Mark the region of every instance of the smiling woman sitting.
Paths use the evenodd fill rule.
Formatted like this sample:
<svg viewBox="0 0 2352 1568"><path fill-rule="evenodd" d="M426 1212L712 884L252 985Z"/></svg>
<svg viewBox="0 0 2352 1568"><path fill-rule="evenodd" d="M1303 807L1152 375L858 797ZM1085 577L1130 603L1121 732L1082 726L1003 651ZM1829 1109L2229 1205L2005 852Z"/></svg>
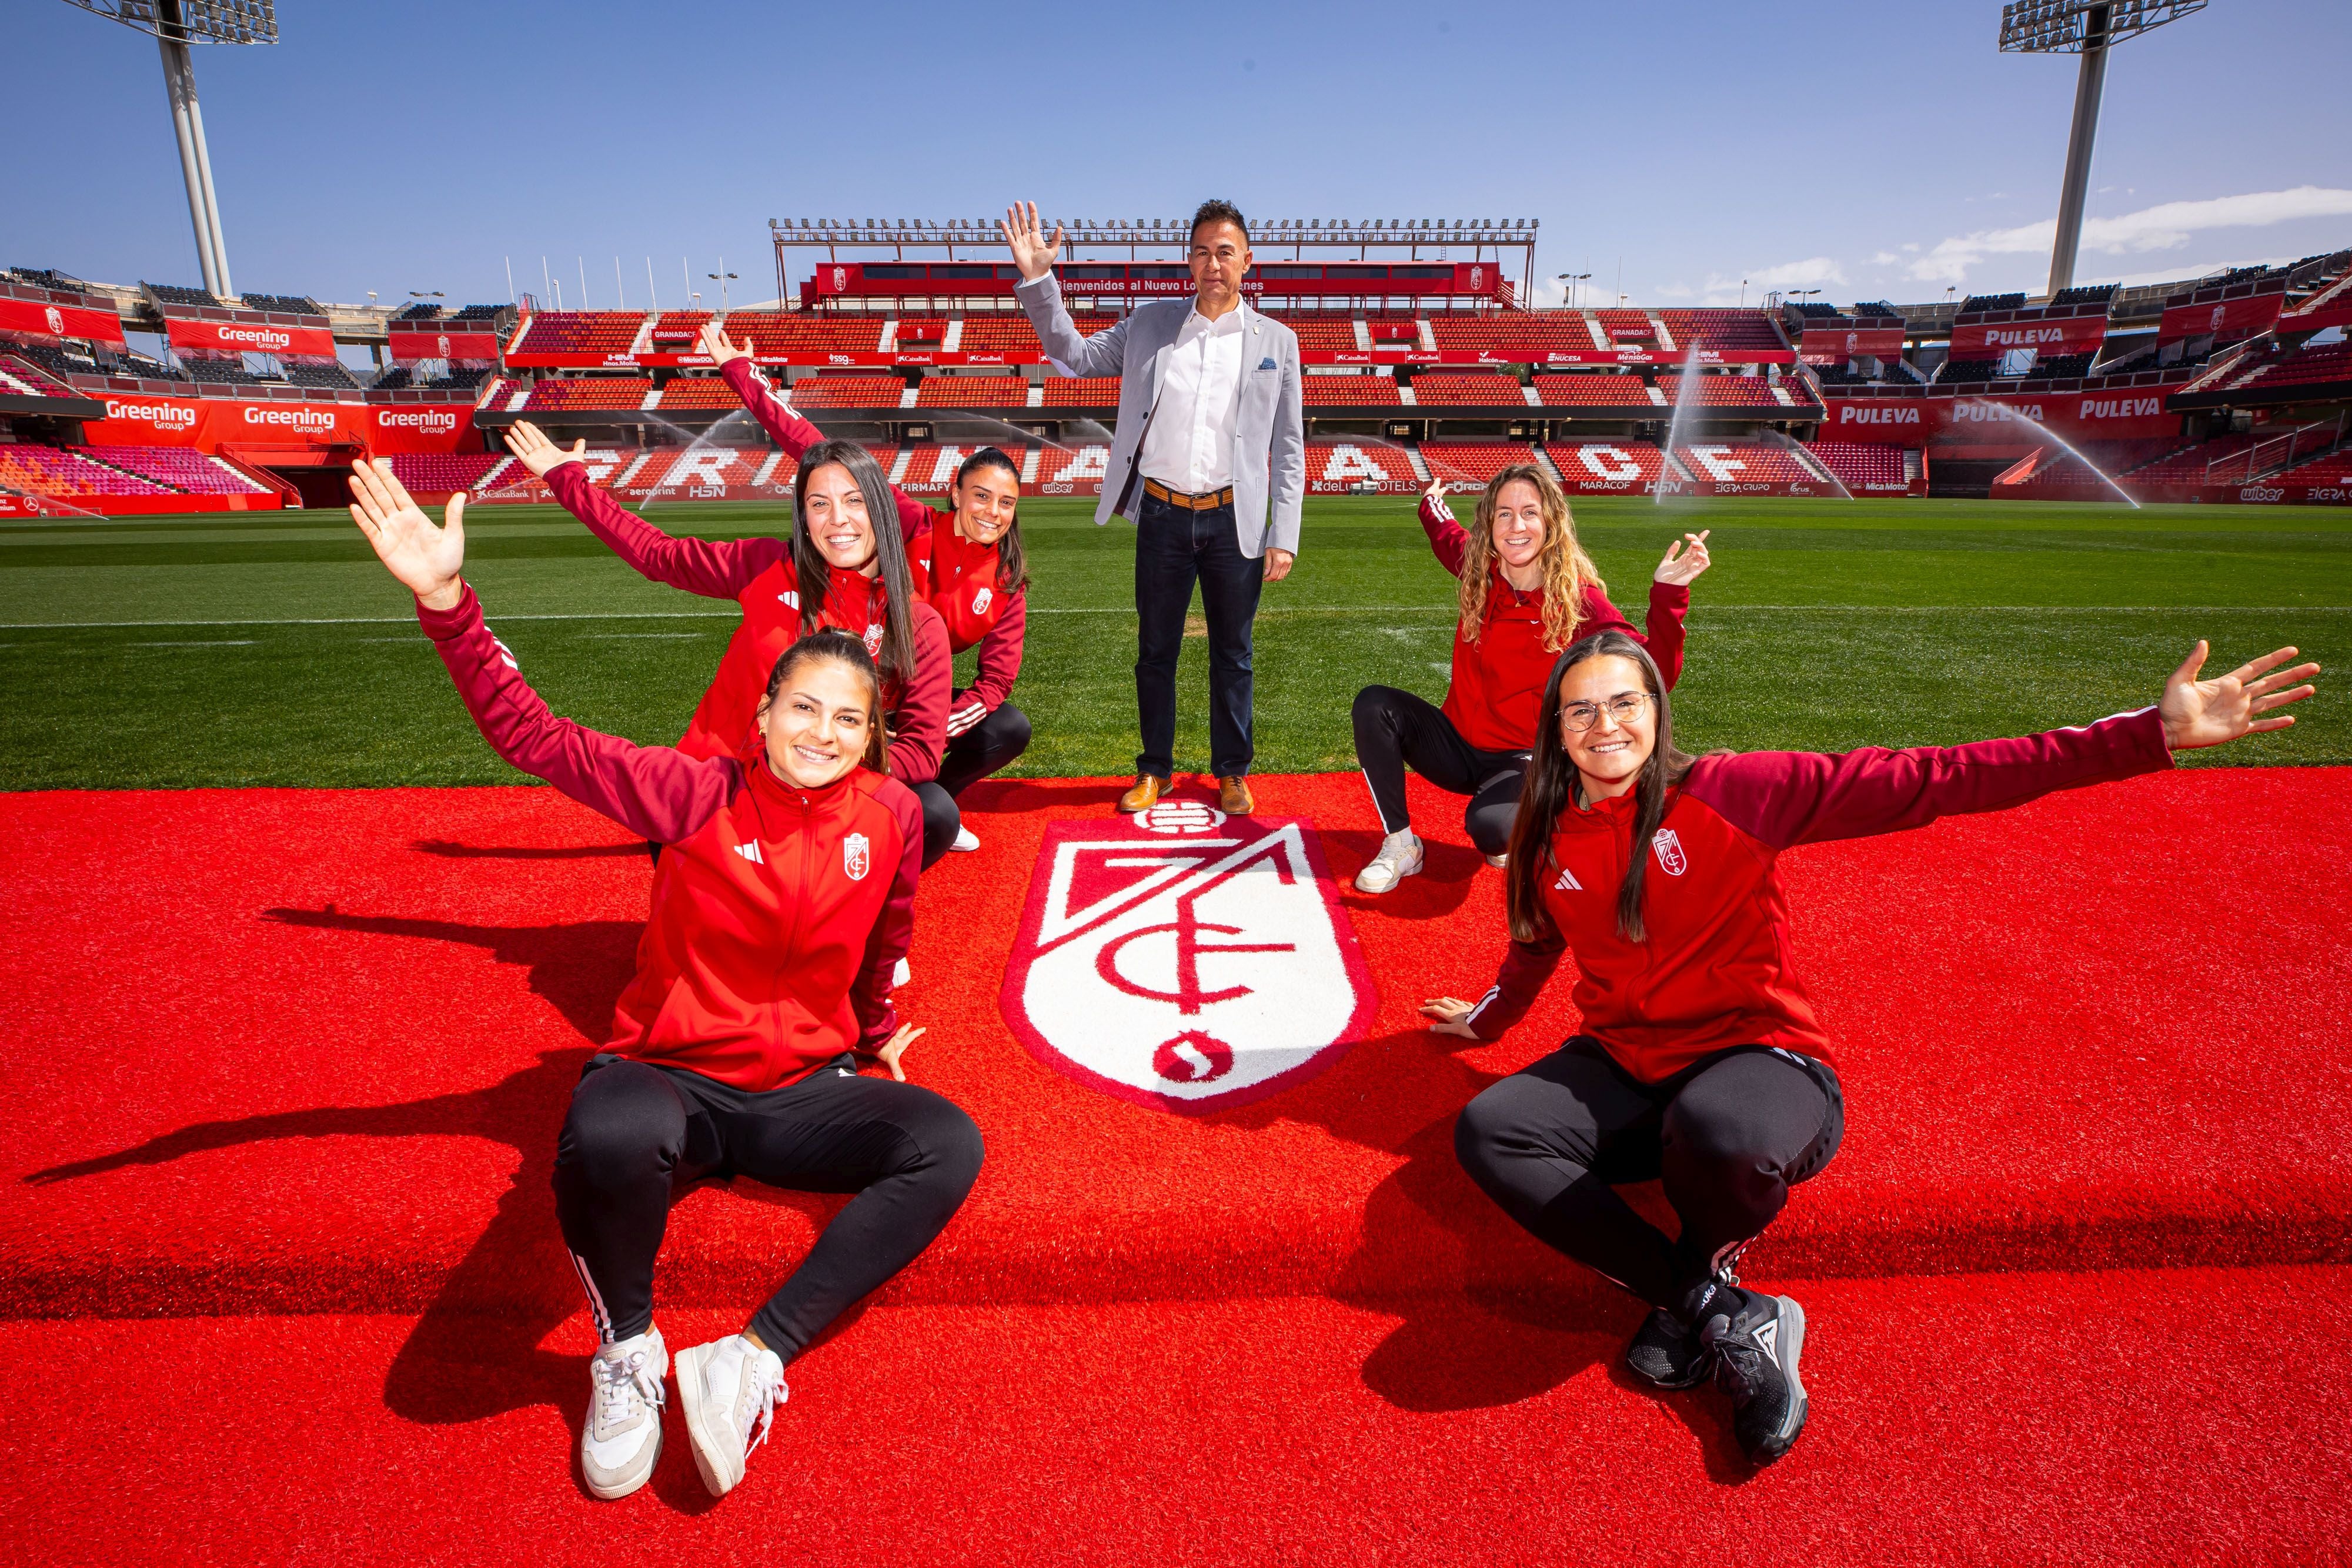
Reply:
<svg viewBox="0 0 2352 1568"><path fill-rule="evenodd" d="M697 1465L714 1495L732 1489L785 1395L782 1370L830 1322L920 1254L970 1192L982 1158L979 1130L950 1101L905 1081L900 1058L921 1030L899 1024L891 999L893 970L907 950L923 832L913 795L888 777L878 674L862 639L834 630L814 630L774 657L747 713L745 744L713 756L635 744L552 715L495 636L465 580L461 496L436 528L381 461L354 465L352 516L387 568L417 596L418 615L482 733L501 758L661 845L635 975L619 997L606 1049L586 1063L560 1134L554 1178L558 1219L601 1337L579 1449L584 1483L597 1497L619 1498L645 1484L658 1455L668 1352L651 1318L654 1267L672 1199L699 1179L740 1174L779 1187L856 1194L744 1331L679 1353L677 1382ZM887 1067L889 1078L860 1076L861 1054Z"/></svg>
<svg viewBox="0 0 2352 1568"><path fill-rule="evenodd" d="M1404 791L1407 764L1448 793L1469 796L1465 828L1479 851L1499 865L1511 831L1534 735L1540 688L1554 658L1574 639L1605 629L1633 630L1607 597L1604 583L1577 539L1568 498L1541 466L1523 463L1497 472L1478 500L1474 528L1464 530L1444 501L1445 482L1436 479L1423 498L1419 517L1440 562L1461 581L1448 692L1442 710L1412 693L1386 685L1367 686L1355 697L1353 718L1357 752L1387 837L1354 882L1360 892L1382 894L1423 868L1423 845L1412 830ZM1680 673L1689 582L1708 568L1706 532L1673 542L1654 575L1647 617L1649 647L1670 688Z"/></svg>

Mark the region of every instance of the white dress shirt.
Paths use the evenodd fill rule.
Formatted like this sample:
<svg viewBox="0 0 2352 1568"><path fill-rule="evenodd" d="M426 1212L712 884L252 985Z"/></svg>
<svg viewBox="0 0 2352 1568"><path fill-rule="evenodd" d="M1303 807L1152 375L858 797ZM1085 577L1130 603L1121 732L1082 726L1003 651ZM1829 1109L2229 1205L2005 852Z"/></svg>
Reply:
<svg viewBox="0 0 2352 1568"><path fill-rule="evenodd" d="M1233 457L1244 344L1244 310L1238 306L1213 322L1196 308L1189 314L1171 349L1156 409L1140 447L1139 468L1143 476L1178 491L1197 495L1222 489L1233 483Z"/></svg>

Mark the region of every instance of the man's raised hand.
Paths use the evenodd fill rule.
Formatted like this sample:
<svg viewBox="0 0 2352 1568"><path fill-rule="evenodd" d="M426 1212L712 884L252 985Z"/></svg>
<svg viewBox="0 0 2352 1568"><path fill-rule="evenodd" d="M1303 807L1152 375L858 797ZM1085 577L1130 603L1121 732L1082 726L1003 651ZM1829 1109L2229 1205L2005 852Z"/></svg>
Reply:
<svg viewBox="0 0 2352 1568"><path fill-rule="evenodd" d="M2168 746L2176 750L2221 745L2250 733L2283 728L2293 725L2293 716L2263 717L2269 711L2313 695L2315 688L2301 682L2321 671L2318 663L2308 662L2285 670L2278 668L2299 653L2291 645L2257 658L2214 680L2201 681L2197 678L2209 653L2209 643L2200 639L2184 663L2172 674L2158 706Z"/></svg>
<svg viewBox="0 0 2352 1568"><path fill-rule="evenodd" d="M1654 580L1663 584L1685 586L1708 569L1710 562L1706 543L1711 528L1695 534L1685 533L1681 539L1672 542L1654 574Z"/></svg>
<svg viewBox="0 0 2352 1568"><path fill-rule="evenodd" d="M445 526L436 527L407 493L385 459L361 459L352 469L350 514L388 570L428 608L444 611L455 608L463 596L463 492L452 495L445 511Z"/></svg>
<svg viewBox="0 0 2352 1568"><path fill-rule="evenodd" d="M723 367L732 360L751 358L752 344L749 337L740 347L730 341L719 321L714 319L704 323L697 338L697 351L711 357L715 366Z"/></svg>
<svg viewBox="0 0 2352 1568"><path fill-rule="evenodd" d="M1062 226L1057 223L1049 244L1045 237L1034 202L1008 206L1006 216L1000 224L1000 231L1013 253L1017 268L1024 280L1034 281L1048 275L1056 260L1065 237Z"/></svg>
<svg viewBox="0 0 2352 1568"><path fill-rule="evenodd" d="M563 463L584 460L585 437L576 439L572 449L567 452L550 439L536 426L529 422L516 422L506 434L505 444L535 477L544 478L551 470Z"/></svg>

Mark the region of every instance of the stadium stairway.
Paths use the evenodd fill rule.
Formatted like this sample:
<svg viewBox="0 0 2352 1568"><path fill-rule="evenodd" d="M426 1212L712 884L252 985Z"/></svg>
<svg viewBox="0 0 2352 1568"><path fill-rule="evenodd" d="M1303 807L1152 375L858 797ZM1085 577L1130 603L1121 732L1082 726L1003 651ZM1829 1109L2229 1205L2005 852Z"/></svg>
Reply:
<svg viewBox="0 0 2352 1568"><path fill-rule="evenodd" d="M1261 1102L1187 1116L1111 1099L1033 1058L1003 1022L998 995L1045 823L1105 815L1119 781L1011 781L973 791L981 853L950 857L924 880L906 1011L931 1027L910 1071L971 1110L990 1142L980 1186L940 1243L795 1368L793 1397L744 1490L707 1513L677 1428L651 1493L614 1509L589 1503L564 1469L590 1337L554 1228L547 1175L564 1101L626 975L649 877L642 844L544 789L15 794L0 801L8 1012L0 1301L30 1375L0 1540L45 1561L471 1558L492 1538L576 1559L611 1531L744 1553L786 1540L799 1561L1681 1561L1750 1545L1819 1561L2314 1561L2352 1528L2343 1493L2352 1219L2345 770L2192 769L1787 858L1802 967L1837 1037L1851 1118L1843 1151L1748 1257L1748 1273L1807 1302L1814 1423L1788 1461L1748 1478L1713 1394L1647 1397L1615 1366L1634 1309L1510 1228L1454 1166L1450 1124L1461 1103L1572 1029L1564 981L1510 1040L1486 1047L1429 1035L1413 1015L1424 996L1482 990L1498 954L1500 880L1460 841L1458 800L1417 792L1430 869L1382 900L1340 895L1377 997L1360 1041L1318 1074ZM677 1208L656 1290L673 1345L740 1323L840 1201L738 1185L692 1193ZM1259 779L1260 815L1309 821L1341 886L1378 843L1359 779Z"/></svg>

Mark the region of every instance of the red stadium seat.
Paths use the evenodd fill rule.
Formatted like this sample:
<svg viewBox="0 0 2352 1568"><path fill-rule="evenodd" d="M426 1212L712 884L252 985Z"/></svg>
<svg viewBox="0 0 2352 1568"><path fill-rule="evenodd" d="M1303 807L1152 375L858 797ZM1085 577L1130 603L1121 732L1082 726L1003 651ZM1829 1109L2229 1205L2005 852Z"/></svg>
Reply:
<svg viewBox="0 0 2352 1568"><path fill-rule="evenodd" d="M897 375L841 375L819 374L791 384L789 400L794 407L805 409L880 409L899 407L907 383Z"/></svg>
<svg viewBox="0 0 2352 1568"><path fill-rule="evenodd" d="M26 443L0 444L0 485L28 493L62 498L79 496L163 496L176 493L173 486L73 451Z"/></svg>
<svg viewBox="0 0 2352 1568"><path fill-rule="evenodd" d="M1729 442L1685 444L1675 449L1676 459L1694 480L1721 484L1790 483L1819 485L1819 477L1787 449L1753 443Z"/></svg>
<svg viewBox="0 0 2352 1568"><path fill-rule="evenodd" d="M1505 312L1436 312L1429 318L1433 336L1440 350L1486 350L1498 352L1538 353L1555 351L1586 351L1609 345L1596 345L1580 313L1564 311L1512 311Z"/></svg>
<svg viewBox="0 0 2352 1568"><path fill-rule="evenodd" d="M1849 490L1858 494L1867 490L1883 492L1906 486L1906 466L1901 448L1866 444L1817 440L1804 444Z"/></svg>
<svg viewBox="0 0 2352 1568"><path fill-rule="evenodd" d="M1411 384L1417 405L1526 406L1525 389L1515 377L1496 373L1423 373L1416 376Z"/></svg>
<svg viewBox="0 0 2352 1568"><path fill-rule="evenodd" d="M646 312L600 311L578 312L540 311L530 319L515 351L522 353L614 354L629 352L646 319Z"/></svg>
<svg viewBox="0 0 2352 1568"><path fill-rule="evenodd" d="M1379 493L1416 494L1426 483L1413 469L1412 456L1404 447L1368 440L1309 441L1306 453L1307 477L1310 494L1338 494L1370 489Z"/></svg>
<svg viewBox="0 0 2352 1568"><path fill-rule="evenodd" d="M756 354L834 351L871 353L879 350L883 321L880 317L836 315L804 311L783 312L746 310L730 313L725 325L730 340L740 343L749 339Z"/></svg>
<svg viewBox="0 0 2352 1568"><path fill-rule="evenodd" d="M1544 450L1561 476L1563 486L1571 493L1640 494L1649 491L1658 479L1664 462L1662 451L1650 442L1623 440L1556 441L1546 443Z"/></svg>
<svg viewBox="0 0 2352 1568"><path fill-rule="evenodd" d="M741 406L740 400L726 382L716 377L698 377L673 378L662 390L656 407L663 410L736 409Z"/></svg>
<svg viewBox="0 0 2352 1568"><path fill-rule="evenodd" d="M1028 382L1018 376L960 376L940 375L926 377L918 389L917 407L977 408L1022 407L1027 403Z"/></svg>
<svg viewBox="0 0 2352 1568"><path fill-rule="evenodd" d="M1455 484L1483 486L1504 468L1517 464L1538 462L1536 448L1528 443L1488 442L1423 442L1417 450L1433 476Z"/></svg>
<svg viewBox="0 0 2352 1568"><path fill-rule="evenodd" d="M269 490L217 458L187 447L96 446L85 445L69 449L92 461L103 463L177 491L192 494L227 495L269 494Z"/></svg>
<svg viewBox="0 0 2352 1568"><path fill-rule="evenodd" d="M598 410L633 409L641 407L654 385L650 377L585 376L574 378L557 377L543 379L534 385L524 411Z"/></svg>
<svg viewBox="0 0 2352 1568"><path fill-rule="evenodd" d="M1615 371L1536 375L1531 382L1545 407L1633 407L1651 409L1664 405L1651 395L1651 389L1636 375Z"/></svg>
<svg viewBox="0 0 2352 1568"><path fill-rule="evenodd" d="M1337 374L1309 374L1301 379L1302 405L1307 407L1396 405L1400 401L1395 381L1389 376L1362 373Z"/></svg>
<svg viewBox="0 0 2352 1568"><path fill-rule="evenodd" d="M1047 379L1043 385L1043 404L1048 407L1076 407L1115 410L1118 402L1119 381L1117 377L1080 378L1054 376Z"/></svg>

